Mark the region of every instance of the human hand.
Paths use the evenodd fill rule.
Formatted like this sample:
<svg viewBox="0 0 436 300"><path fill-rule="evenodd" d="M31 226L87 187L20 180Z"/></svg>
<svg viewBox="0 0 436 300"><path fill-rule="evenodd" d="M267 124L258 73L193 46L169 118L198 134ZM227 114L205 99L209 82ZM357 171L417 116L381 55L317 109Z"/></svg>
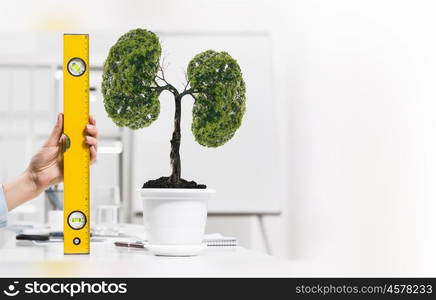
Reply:
<svg viewBox="0 0 436 300"><path fill-rule="evenodd" d="M63 154L65 147L66 137L63 133L63 114L58 114L56 123L51 134L40 150L33 157L27 170L29 174L36 186L37 190L41 191L52 185L59 183L63 180ZM97 153L97 138L98 132L96 126L96 120L90 115L89 123L84 130L86 134L84 142L90 146L90 160L92 164L96 161Z"/></svg>

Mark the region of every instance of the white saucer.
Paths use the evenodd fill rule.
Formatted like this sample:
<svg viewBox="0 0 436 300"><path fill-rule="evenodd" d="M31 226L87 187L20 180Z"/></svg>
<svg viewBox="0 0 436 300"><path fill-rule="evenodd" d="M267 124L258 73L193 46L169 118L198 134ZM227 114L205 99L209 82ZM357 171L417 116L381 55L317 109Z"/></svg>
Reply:
<svg viewBox="0 0 436 300"><path fill-rule="evenodd" d="M193 245L156 245L146 244L145 247L147 249L155 255L160 256L195 256L200 254L203 250L207 248L207 244Z"/></svg>

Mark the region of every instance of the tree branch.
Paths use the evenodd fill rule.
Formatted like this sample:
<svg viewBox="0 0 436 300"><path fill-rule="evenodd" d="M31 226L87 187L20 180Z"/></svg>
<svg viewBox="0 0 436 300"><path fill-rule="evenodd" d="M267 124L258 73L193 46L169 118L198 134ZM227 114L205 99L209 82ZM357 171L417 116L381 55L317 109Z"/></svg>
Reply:
<svg viewBox="0 0 436 300"><path fill-rule="evenodd" d="M179 96L180 94L176 88L166 80L164 71L163 62L160 64L159 65L159 70L157 76L156 74L156 78L160 80L166 84L164 86L160 86L155 78L155 82L158 87L159 87L158 90L160 92L164 90L168 90L169 92L173 93L174 96ZM159 74L160 71L160 76Z"/></svg>
<svg viewBox="0 0 436 300"><path fill-rule="evenodd" d="M154 82L155 84L157 89L158 89L162 88L161 84L160 86L156 79L155 77Z"/></svg>
<svg viewBox="0 0 436 300"><path fill-rule="evenodd" d="M194 93L197 93L198 91L194 89L189 89L190 82L189 80L186 71L185 74L186 82L183 90L181 93L171 84L166 80L165 75L165 70L163 65L164 61L164 57L159 65L158 69L158 73L155 78L154 82L156 85L156 90L159 92L166 90L172 93L175 97L179 97L181 99L182 97L186 95L190 95L196 100ZM165 84L163 85L159 85L159 82L156 80L159 80Z"/></svg>
<svg viewBox="0 0 436 300"><path fill-rule="evenodd" d="M176 95L176 97L180 95L176 88L172 85L170 84L168 84L162 87L163 90L167 90L174 94L175 97Z"/></svg>
<svg viewBox="0 0 436 300"><path fill-rule="evenodd" d="M190 95L194 97L195 98L193 94L197 92L195 89L190 89L186 90L186 89L179 95L182 97L186 95Z"/></svg>
<svg viewBox="0 0 436 300"><path fill-rule="evenodd" d="M191 94L191 96L194 100L195 103L197 100L196 96L195 95L191 93L190 96Z"/></svg>
<svg viewBox="0 0 436 300"><path fill-rule="evenodd" d="M187 90L190 83L189 79L187 82L186 80L186 83L184 87L183 92L185 92Z"/></svg>

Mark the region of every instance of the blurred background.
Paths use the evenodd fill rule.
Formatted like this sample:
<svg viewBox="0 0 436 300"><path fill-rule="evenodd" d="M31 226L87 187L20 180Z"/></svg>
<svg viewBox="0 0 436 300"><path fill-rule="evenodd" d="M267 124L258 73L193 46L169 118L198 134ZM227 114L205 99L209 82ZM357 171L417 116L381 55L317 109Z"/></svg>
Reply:
<svg viewBox="0 0 436 300"><path fill-rule="evenodd" d="M354 270L355 274L388 275L434 275L436 242L436 133L435 113L436 41L433 36L435 4L431 1L399 1L291 0L287 1L235 0L136 1L132 0L56 1L1 1L0 38L0 183L19 174L50 131L57 112L62 111L62 32L89 33L91 46L91 112L96 117L100 133L99 160L92 170L92 205L109 197L120 200L123 222L141 223L142 208L137 191L143 182L169 173L169 142L173 110L170 95L161 96L162 113L154 125L136 132L115 127L104 111L100 88L102 65L110 48L121 34L138 27L155 31L160 37L168 65L167 75L181 88L187 62L197 53L207 49L226 50L240 62L247 85L247 112L244 123L232 141L218 149L206 149L194 143L190 129L192 100L185 101L183 109L183 133L182 145L183 177L205 183L218 192L211 204L207 230L237 237L243 246L298 261L335 264L339 270ZM46 202L42 197L14 211L10 219L17 222L43 220ZM321 267L314 267L313 274L320 275Z"/></svg>

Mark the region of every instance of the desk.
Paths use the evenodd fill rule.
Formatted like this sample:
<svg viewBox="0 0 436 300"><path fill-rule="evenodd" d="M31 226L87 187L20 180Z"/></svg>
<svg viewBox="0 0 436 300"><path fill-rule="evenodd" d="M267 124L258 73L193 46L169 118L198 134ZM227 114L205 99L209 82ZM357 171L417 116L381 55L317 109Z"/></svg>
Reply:
<svg viewBox="0 0 436 300"><path fill-rule="evenodd" d="M110 240L103 243L91 243L91 255L63 255L63 243L53 243L40 246L31 245L25 246L17 245L14 234L10 232L9 239L0 249L0 277L333 277L435 277L436 261L426 261L424 267L418 265L413 261L404 261L399 265L383 264L380 260L370 264L354 259L346 261L333 261L283 260L240 247L232 248L208 248L202 255L194 257L158 257L143 249L123 248L115 247Z"/></svg>
<svg viewBox="0 0 436 300"><path fill-rule="evenodd" d="M292 276L293 269L289 261L279 259L240 247L232 248L215 248L209 247L202 255L194 257L158 257L143 249L115 247L111 239L101 242L91 243L91 255L63 255L63 243L50 243L36 245L31 242L25 243L28 245L18 245L13 235L0 250L0 277L252 277L256 276L267 277L279 277Z"/></svg>

